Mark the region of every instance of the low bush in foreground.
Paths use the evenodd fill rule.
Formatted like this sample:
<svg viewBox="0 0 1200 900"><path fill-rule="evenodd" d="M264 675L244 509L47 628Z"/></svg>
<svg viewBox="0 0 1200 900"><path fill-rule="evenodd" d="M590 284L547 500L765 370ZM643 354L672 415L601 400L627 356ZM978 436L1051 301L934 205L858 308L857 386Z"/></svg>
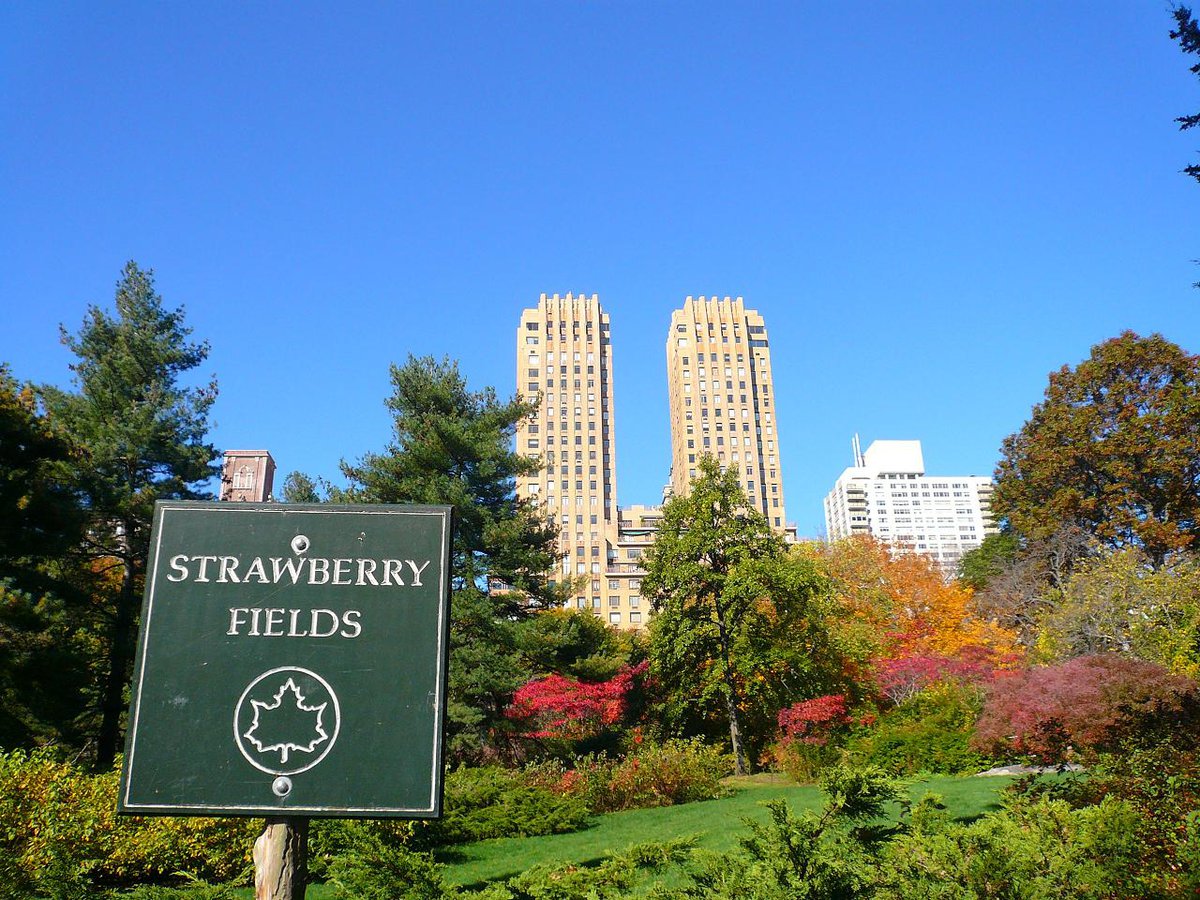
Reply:
<svg viewBox="0 0 1200 900"><path fill-rule="evenodd" d="M228 818L148 818L116 816L118 774L114 771L93 777L46 751L0 753L0 896L19 897L37 896L43 884L120 885L169 880L182 873L216 882L240 876L250 864L250 848L262 825L256 820Z"/></svg>
<svg viewBox="0 0 1200 900"><path fill-rule="evenodd" d="M414 823L410 846L427 848L498 837L523 837L570 832L586 827L590 811L584 800L576 795L549 790L520 771L491 766L478 768L463 768L452 771L446 779L443 818Z"/></svg>

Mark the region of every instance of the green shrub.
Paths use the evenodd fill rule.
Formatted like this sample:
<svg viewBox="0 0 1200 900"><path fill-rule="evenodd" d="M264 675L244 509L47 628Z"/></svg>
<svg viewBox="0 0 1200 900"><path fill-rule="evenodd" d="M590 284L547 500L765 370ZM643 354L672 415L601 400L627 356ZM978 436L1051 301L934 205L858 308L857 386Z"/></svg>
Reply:
<svg viewBox="0 0 1200 900"><path fill-rule="evenodd" d="M357 830L358 839L330 862L328 869L328 883L334 887L334 896L346 900L440 900L454 896L457 892L445 882L442 868L427 855L391 844L364 830Z"/></svg>
<svg viewBox="0 0 1200 900"><path fill-rule="evenodd" d="M860 728L845 745L847 754L852 763L876 765L893 774L912 774L918 772L931 772L945 774L968 774L988 767L990 758L970 747L974 726L982 702L979 692L973 687L947 681L932 685L905 702L885 712L873 726Z"/></svg>
<svg viewBox="0 0 1200 900"><path fill-rule="evenodd" d="M594 866L540 864L502 884L489 886L478 892L463 892L460 897L472 900L615 900L641 895L634 890L639 878L647 873L656 873L680 863L689 853L690 841L675 841L663 843L651 843L632 846L620 853L612 854Z"/></svg>
<svg viewBox="0 0 1200 900"><path fill-rule="evenodd" d="M615 900L626 897L641 873L657 871L681 862L689 850L689 841L635 845L594 865L538 865L513 878L475 890L456 886L446 880L443 868L428 855L367 839L331 864L329 881L338 900Z"/></svg>
<svg viewBox="0 0 1200 900"><path fill-rule="evenodd" d="M1148 890L1140 864L1136 812L1125 802L1107 797L1097 805L1074 810L1065 801L1015 799L1002 811L966 825L949 822L944 816L914 816L912 830L886 844L877 872L878 896L886 898L974 898L1011 897L1026 900L1057 900L1064 897L1092 900L1115 898L1185 896Z"/></svg>
<svg viewBox="0 0 1200 900"><path fill-rule="evenodd" d="M782 771L798 783L804 784L816 781L824 770L842 759L844 752L840 742L842 738L824 743L808 743L796 740L779 740L770 747L762 762L773 770Z"/></svg>
<svg viewBox="0 0 1200 900"><path fill-rule="evenodd" d="M376 842L389 847L400 847L416 843L415 835L424 825L421 821L402 819L354 820L345 819L311 819L309 825L307 846L308 852L308 870L311 881L327 881L329 864L336 858L351 853L368 842Z"/></svg>
<svg viewBox="0 0 1200 900"><path fill-rule="evenodd" d="M30 753L18 751L0 755L0 851L6 890L17 890L13 885L22 884L29 895L67 889L71 886L118 885L167 881L182 873L212 881L226 881L248 872L252 843L261 829L261 822L244 819L122 817L116 814L118 783L117 771L93 776L43 750Z"/></svg>
<svg viewBox="0 0 1200 900"><path fill-rule="evenodd" d="M839 765L826 770L821 783L827 799L822 812L806 811L796 815L784 800L768 801L768 822L746 821L750 834L740 840L740 850L727 854L698 853L686 872L689 883L678 889L658 892L663 899L708 898L715 900L793 900L868 897L873 879L874 845L881 835L871 824L902 791L899 782L875 768L853 769Z"/></svg>
<svg viewBox="0 0 1200 900"><path fill-rule="evenodd" d="M1074 807L1097 806L1106 798L1125 802L1137 815L1135 833L1139 847L1139 869L1153 896L1200 896L1200 758L1195 747L1196 735L1181 732L1171 738L1115 753L1098 753L1091 761L1086 775L1045 783L1036 781L1014 785L1028 797L1047 797L1065 801Z"/></svg>
<svg viewBox="0 0 1200 900"><path fill-rule="evenodd" d="M230 885L214 885L198 881L179 886L169 886L147 885L137 887L131 891L114 896L112 900L236 900L238 895L235 888Z"/></svg>
<svg viewBox="0 0 1200 900"><path fill-rule="evenodd" d="M583 799L574 795L554 791L525 776L521 771L492 766L477 768L462 768L452 771L446 779L443 819L414 823L410 847L423 848L500 837L526 837L575 831L587 826L589 811Z"/></svg>

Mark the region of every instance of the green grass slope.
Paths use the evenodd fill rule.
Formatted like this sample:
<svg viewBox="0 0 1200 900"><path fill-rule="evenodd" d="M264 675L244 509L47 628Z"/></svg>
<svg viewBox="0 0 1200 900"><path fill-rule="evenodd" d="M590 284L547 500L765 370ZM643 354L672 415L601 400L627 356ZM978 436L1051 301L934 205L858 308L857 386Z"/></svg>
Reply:
<svg viewBox="0 0 1200 900"><path fill-rule="evenodd" d="M475 885L511 877L541 863L586 865L599 861L609 853L640 843L694 837L698 846L720 852L733 849L746 830L743 819L766 819L763 802L783 798L794 810L819 809L823 796L816 787L779 783L777 779L750 779L733 783L734 794L721 799L677 806L612 813L597 817L594 825L584 831L543 837L494 839L446 849L438 858L447 865L447 878L461 885ZM998 795L1013 778L974 778L936 777L913 784L908 793L915 800L930 790L943 796L951 815L966 821L998 807Z"/></svg>
<svg viewBox="0 0 1200 900"><path fill-rule="evenodd" d="M746 832L745 819L766 820L765 801L785 799L794 810L819 809L824 798L816 787L794 785L779 776L768 775L729 780L733 793L725 798L670 807L628 811L597 816L593 825L584 831L542 837L497 839L450 847L435 855L446 865L448 879L461 885L475 887L514 876L540 863L587 865L601 861L609 852L620 851L634 844L693 837L697 846L719 852L731 850ZM929 791L942 795L952 816L968 821L999 807L999 796L1013 777L932 777L913 784L907 792L914 801ZM334 895L330 886L318 884L308 887L307 900L327 900ZM238 893L249 900L254 892L247 890ZM892 816L899 815L899 806L894 807ZM673 873L667 872L666 880L673 880Z"/></svg>

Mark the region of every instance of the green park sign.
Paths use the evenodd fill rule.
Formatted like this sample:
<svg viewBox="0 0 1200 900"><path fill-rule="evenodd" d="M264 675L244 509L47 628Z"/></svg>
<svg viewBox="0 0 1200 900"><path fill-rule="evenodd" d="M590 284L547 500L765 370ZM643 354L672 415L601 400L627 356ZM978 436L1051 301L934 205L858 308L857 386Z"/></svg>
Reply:
<svg viewBox="0 0 1200 900"><path fill-rule="evenodd" d="M449 609L451 507L161 502L156 507L120 793L120 811L135 814L285 816L433 817L440 815Z"/></svg>

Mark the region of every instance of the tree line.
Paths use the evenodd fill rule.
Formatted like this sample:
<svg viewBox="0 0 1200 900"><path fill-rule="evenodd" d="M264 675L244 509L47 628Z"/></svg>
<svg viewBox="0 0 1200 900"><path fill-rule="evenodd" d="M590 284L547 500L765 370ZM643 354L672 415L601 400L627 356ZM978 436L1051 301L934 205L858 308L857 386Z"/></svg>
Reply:
<svg viewBox="0 0 1200 900"><path fill-rule="evenodd" d="M1161 625L1177 636L1194 633L1177 601L1178 574L1192 566L1200 529L1200 359L1160 336L1125 333L1094 347L1087 361L1055 371L1028 421L1002 444L994 502L1004 528L963 560L960 580L948 585L928 563L894 556L877 547L787 546L745 502L732 475L707 458L689 494L667 503L660 535L646 557L643 590L656 614L648 636L616 634L584 615L538 616L574 595L571 582L554 581L556 529L546 516L515 493L515 479L541 464L513 452L514 429L535 408L530 399L471 389L451 359L412 358L391 368L392 437L383 449L340 464L347 486L335 488L296 472L287 478L283 500L447 504L455 507L450 723L452 752L464 762L509 757L525 752L509 709L530 674L575 674L594 684L650 659L662 730L670 736L727 735L739 771L749 771L771 740L779 711L826 694L862 698L867 675L885 662L925 656L1002 658L1017 653L1124 651L1190 660L1185 638L1163 639ZM20 384L6 368L0 376L0 591L0 690L4 697L0 742L9 747L54 742L83 750L103 769L118 752L155 499L205 499L218 469L218 451L206 438L217 382L194 377L208 356L209 344L193 340L182 309L168 309L154 289L153 273L130 262L116 285L113 314L93 305L78 332L61 332L74 357L72 389Z"/></svg>

